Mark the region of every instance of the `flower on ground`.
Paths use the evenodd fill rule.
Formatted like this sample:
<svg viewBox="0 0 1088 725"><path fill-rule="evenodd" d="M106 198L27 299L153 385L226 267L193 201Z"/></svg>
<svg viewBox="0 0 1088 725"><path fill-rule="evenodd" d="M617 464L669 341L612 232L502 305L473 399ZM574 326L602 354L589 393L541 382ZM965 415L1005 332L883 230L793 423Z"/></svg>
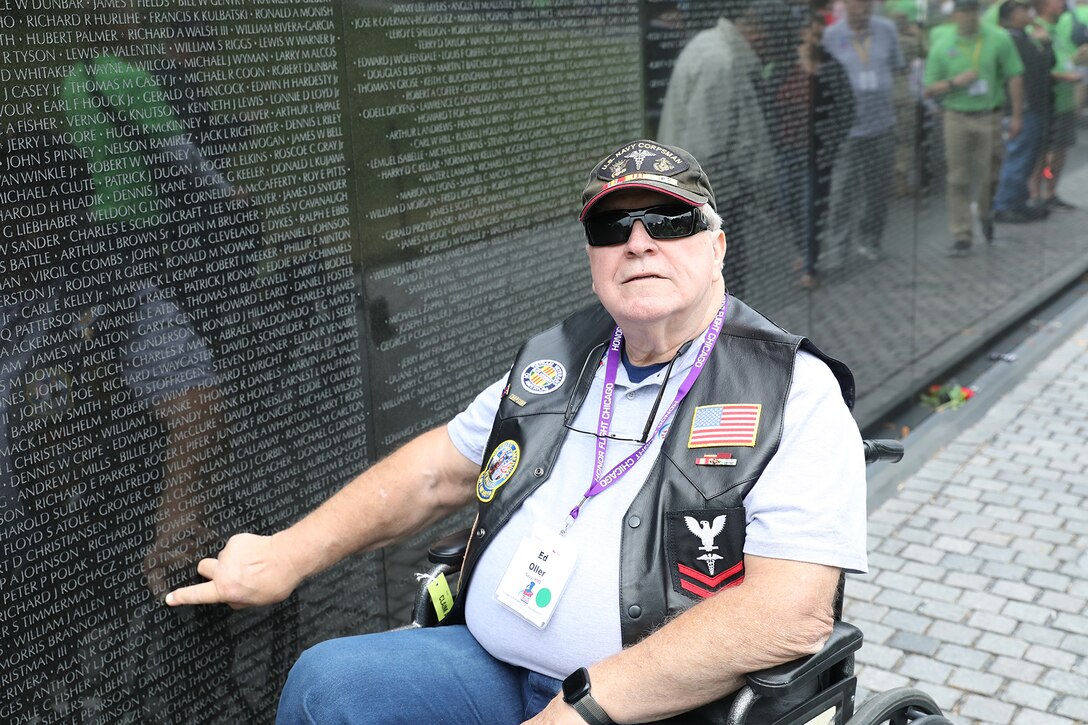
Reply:
<svg viewBox="0 0 1088 725"><path fill-rule="evenodd" d="M920 397L920 402L924 405L932 408L938 412L945 410L954 410L961 406L975 395L975 391L971 388L962 386L957 383L931 385Z"/></svg>

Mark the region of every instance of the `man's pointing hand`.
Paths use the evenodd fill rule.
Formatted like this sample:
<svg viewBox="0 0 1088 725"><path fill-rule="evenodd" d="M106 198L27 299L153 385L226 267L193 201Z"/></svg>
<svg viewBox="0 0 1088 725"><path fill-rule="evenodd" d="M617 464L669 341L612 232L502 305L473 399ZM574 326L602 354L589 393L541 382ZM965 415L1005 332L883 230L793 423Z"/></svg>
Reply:
<svg viewBox="0 0 1088 725"><path fill-rule="evenodd" d="M303 578L288 559L280 535L264 536L249 534L238 534L230 538L217 558L205 558L198 563L197 572L210 581L177 589L168 594L165 601L169 606L224 603L235 609L272 604L282 601L290 595Z"/></svg>

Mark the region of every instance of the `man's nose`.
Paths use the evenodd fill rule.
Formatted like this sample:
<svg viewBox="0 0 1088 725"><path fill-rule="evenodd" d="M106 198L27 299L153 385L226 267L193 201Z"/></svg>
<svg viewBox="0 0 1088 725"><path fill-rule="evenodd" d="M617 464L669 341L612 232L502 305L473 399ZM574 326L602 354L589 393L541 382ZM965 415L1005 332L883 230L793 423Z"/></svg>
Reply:
<svg viewBox="0 0 1088 725"><path fill-rule="evenodd" d="M625 246L628 253L637 254L642 254L656 249L656 241L649 235L640 219L634 220Z"/></svg>

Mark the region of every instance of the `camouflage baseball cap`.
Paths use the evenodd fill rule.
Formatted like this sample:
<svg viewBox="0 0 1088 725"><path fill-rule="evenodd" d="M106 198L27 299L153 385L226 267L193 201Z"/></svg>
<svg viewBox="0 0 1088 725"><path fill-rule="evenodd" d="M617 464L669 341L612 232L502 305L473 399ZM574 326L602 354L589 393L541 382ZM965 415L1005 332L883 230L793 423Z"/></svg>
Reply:
<svg viewBox="0 0 1088 725"><path fill-rule="evenodd" d="M709 179L695 158L685 150L648 140L640 140L625 144L608 155L592 169L588 183L582 193L583 206L579 219L584 220L591 208L603 197L615 191L632 188L658 191L689 204L697 206L707 203L716 208L713 191Z"/></svg>

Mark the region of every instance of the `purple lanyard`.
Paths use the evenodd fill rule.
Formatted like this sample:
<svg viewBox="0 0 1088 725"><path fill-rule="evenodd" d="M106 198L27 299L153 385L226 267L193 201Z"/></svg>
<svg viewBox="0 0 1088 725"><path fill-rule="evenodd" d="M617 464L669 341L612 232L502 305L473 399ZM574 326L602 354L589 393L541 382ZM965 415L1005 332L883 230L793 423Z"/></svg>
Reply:
<svg viewBox="0 0 1088 725"><path fill-rule="evenodd" d="M657 427L643 445L604 474L605 458L612 417L614 389L621 355L622 331L616 326L606 357L604 387L599 410L593 478L581 502L570 511L560 534L565 534L579 516L580 510L590 498L601 493L624 477L642 457L663 428L667 425L701 373L720 334L725 318L728 300L727 296L708 329L698 355L692 367L680 385L673 401L663 414ZM661 385L669 384L667 379Z"/></svg>

